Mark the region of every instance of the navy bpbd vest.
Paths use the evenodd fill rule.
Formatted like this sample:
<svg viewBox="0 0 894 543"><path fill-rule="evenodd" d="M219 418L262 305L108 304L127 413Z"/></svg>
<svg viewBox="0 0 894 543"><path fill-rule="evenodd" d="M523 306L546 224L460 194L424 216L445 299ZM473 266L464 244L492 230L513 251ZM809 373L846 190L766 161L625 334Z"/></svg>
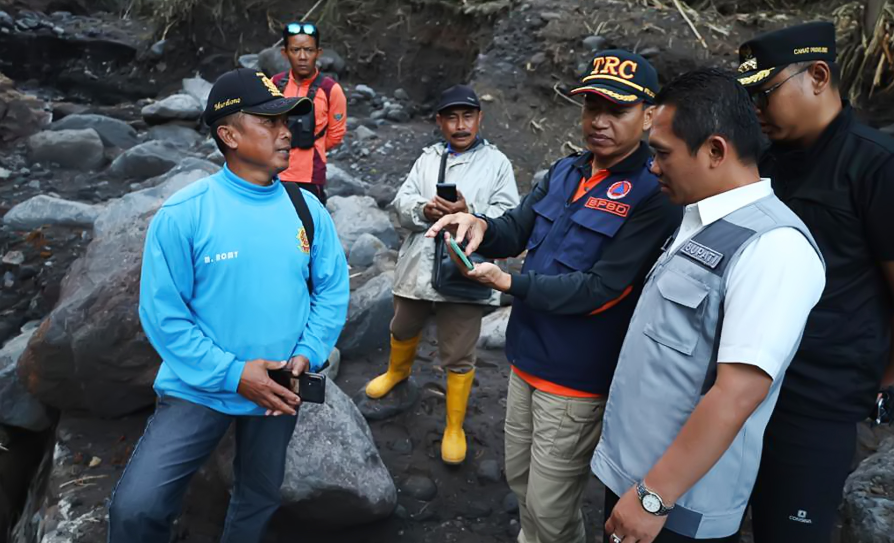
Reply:
<svg viewBox="0 0 894 543"><path fill-rule="evenodd" d="M575 202L571 201L581 181L580 156L571 156L558 161L550 174L548 194L533 206L537 216L527 247L528 251L523 271L549 275L557 275L589 270L599 259L605 247L634 212L641 201L659 190L658 179L648 171L646 162L641 168L611 175ZM507 331L506 353L510 362L523 371L550 382L576 390L607 395L623 340L642 287L638 283L625 298L610 308L593 315L572 316L549 314L529 308L519 299L515 299Z"/></svg>

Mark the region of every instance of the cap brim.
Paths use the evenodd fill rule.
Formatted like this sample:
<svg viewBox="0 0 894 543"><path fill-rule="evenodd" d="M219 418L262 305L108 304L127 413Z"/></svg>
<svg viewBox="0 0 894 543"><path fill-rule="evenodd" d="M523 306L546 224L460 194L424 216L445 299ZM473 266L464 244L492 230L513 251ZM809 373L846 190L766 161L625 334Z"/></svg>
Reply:
<svg viewBox="0 0 894 543"><path fill-rule="evenodd" d="M738 82L746 88L752 88L760 85L771 79L787 66L776 66L778 67L760 70L754 70L743 73L736 76Z"/></svg>
<svg viewBox="0 0 894 543"><path fill-rule="evenodd" d="M443 104L439 104L436 111L439 112L452 107L457 107L461 106L476 109L481 109L480 103L472 103L468 101L462 100L457 100Z"/></svg>
<svg viewBox="0 0 894 543"><path fill-rule="evenodd" d="M304 110L309 111L312 106L312 102L307 97L295 98L275 98L265 103L243 108L241 111L248 114L264 116L277 116L292 112L297 109L299 114Z"/></svg>
<svg viewBox="0 0 894 543"><path fill-rule="evenodd" d="M627 92L620 91L620 89L601 84L583 86L573 89L569 93L570 95L587 94L595 94L617 104L624 105L633 105L644 101L643 97Z"/></svg>

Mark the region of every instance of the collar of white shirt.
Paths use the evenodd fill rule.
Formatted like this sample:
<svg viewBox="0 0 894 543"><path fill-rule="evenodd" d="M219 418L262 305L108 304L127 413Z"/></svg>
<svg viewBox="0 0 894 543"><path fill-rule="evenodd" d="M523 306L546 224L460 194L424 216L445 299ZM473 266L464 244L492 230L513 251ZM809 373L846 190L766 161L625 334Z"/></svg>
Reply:
<svg viewBox="0 0 894 543"><path fill-rule="evenodd" d="M733 212L761 199L773 194L770 179L762 178L759 182L750 184L706 198L696 203L687 205L685 215L695 214L698 216L699 226L707 226Z"/></svg>

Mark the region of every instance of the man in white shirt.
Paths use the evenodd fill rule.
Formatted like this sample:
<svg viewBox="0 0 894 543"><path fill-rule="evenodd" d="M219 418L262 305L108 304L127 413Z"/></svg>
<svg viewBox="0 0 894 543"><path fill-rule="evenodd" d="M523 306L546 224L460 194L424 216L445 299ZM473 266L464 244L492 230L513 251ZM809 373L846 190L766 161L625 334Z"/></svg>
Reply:
<svg viewBox="0 0 894 543"><path fill-rule="evenodd" d="M763 432L775 404L784 373L798 346L808 314L818 300L826 282L821 253L803 223L773 195L769 180L759 178L760 129L749 97L731 76L716 70L699 70L682 76L659 92L650 143L656 154L652 170L673 202L687 206L681 227L651 271L627 333L609 396L602 438L593 457L592 470L606 486L606 543L672 543L694 541L735 542L760 461Z"/></svg>

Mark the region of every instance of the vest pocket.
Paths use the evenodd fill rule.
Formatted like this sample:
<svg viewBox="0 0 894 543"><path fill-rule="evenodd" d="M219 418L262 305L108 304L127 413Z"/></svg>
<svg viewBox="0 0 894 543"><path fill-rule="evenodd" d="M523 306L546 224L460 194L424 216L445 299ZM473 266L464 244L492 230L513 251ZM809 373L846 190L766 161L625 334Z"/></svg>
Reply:
<svg viewBox="0 0 894 543"><path fill-rule="evenodd" d="M555 209L551 206L544 204L545 199L534 205L533 209L536 215L534 226L528 240L526 247L527 250L532 250L538 247L549 233L555 223L555 219L558 214Z"/></svg>
<svg viewBox="0 0 894 543"><path fill-rule="evenodd" d="M624 219L589 209L584 209L571 216L572 224L555 258L561 264L576 271L585 271L589 269L598 261L605 243L613 237L624 223Z"/></svg>
<svg viewBox="0 0 894 543"><path fill-rule="evenodd" d="M658 343L687 355L691 355L697 346L700 334L702 313L699 308L711 289L697 280L672 269L668 269L655 280L660 297L658 306L650 309L652 318L644 328L643 333Z"/></svg>

